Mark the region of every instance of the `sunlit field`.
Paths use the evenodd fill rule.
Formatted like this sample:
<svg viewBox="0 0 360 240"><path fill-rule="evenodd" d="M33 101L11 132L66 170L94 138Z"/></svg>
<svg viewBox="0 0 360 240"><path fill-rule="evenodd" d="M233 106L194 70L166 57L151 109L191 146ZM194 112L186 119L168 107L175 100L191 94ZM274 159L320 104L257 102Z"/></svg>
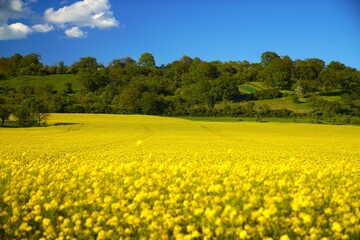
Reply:
<svg viewBox="0 0 360 240"><path fill-rule="evenodd" d="M181 119L145 116L52 114L49 120L51 126L38 128L0 128L0 239L194 239L360 239L360 128L353 126L339 126L285 123L223 122L198 122Z"/></svg>

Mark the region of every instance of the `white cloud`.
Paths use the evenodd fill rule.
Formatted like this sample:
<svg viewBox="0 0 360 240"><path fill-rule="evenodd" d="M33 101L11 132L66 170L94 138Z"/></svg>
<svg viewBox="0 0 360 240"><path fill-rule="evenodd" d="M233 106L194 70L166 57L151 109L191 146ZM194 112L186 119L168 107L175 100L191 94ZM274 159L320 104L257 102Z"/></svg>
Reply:
<svg viewBox="0 0 360 240"><path fill-rule="evenodd" d="M6 23L7 22L9 18L19 18L23 16L28 13L28 11L23 2L24 1L18 0L0 0L0 23L1 25Z"/></svg>
<svg viewBox="0 0 360 240"><path fill-rule="evenodd" d="M26 37L33 32L31 28L23 23L17 22L9 25L8 22L9 19L17 19L26 17L30 12L25 2L21 0L0 0L0 40L5 40L22 39Z"/></svg>
<svg viewBox="0 0 360 240"><path fill-rule="evenodd" d="M32 28L33 30L37 32L44 33L54 30L53 26L48 24L35 24L37 25L33 25Z"/></svg>
<svg viewBox="0 0 360 240"><path fill-rule="evenodd" d="M15 23L10 25L4 24L0 26L0 40L9 40L26 38L28 34L30 34L32 33L32 29L26 25L25 25L21 23Z"/></svg>
<svg viewBox="0 0 360 240"><path fill-rule="evenodd" d="M84 27L97 28L101 29L115 27L119 25L113 14L109 0L79 0L74 3L55 10L52 8L47 9L44 13L43 19L39 22L40 18L32 11L30 7L32 3L37 2L37 0L0 0L0 40L20 39L25 38L30 34L35 33L46 33L54 30L56 26L66 29L65 34L70 38L87 38L87 33L80 28ZM18 20L23 19L27 20L31 19L37 21L32 27L28 26L26 22ZM66 4L68 0L63 0L60 4Z"/></svg>
<svg viewBox="0 0 360 240"><path fill-rule="evenodd" d="M63 26L67 25L71 25L81 27L87 27L108 28L118 26L118 21L114 18L113 13L110 9L111 7L108 0L85 0L81 1L78 1L68 6L63 7L57 10L50 8L45 11L44 15L45 21Z"/></svg>
<svg viewBox="0 0 360 240"><path fill-rule="evenodd" d="M66 33L67 37L72 38L85 38L87 37L87 33L82 31L79 27L72 27L72 28L65 30L65 35Z"/></svg>
<svg viewBox="0 0 360 240"><path fill-rule="evenodd" d="M18 11L22 11L23 9L23 5L24 5L22 1L20 0L2 0L0 5L3 6L7 7L9 11L10 10L15 11L15 12Z"/></svg>

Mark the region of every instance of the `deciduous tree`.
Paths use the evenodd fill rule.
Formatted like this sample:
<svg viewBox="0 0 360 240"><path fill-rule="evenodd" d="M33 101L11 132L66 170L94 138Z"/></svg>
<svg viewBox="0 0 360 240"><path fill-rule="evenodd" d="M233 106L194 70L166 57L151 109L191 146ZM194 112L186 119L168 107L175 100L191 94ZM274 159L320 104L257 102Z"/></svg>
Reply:
<svg viewBox="0 0 360 240"><path fill-rule="evenodd" d="M268 66L270 63L276 59L277 59L281 58L276 54L278 53L268 51L263 53L262 52L261 58L261 62L264 67Z"/></svg>
<svg viewBox="0 0 360 240"><path fill-rule="evenodd" d="M1 125L3 126L5 122L6 121L8 120L13 111L13 109L11 105L7 104L6 103L6 102L0 99L0 113Z"/></svg>
<svg viewBox="0 0 360 240"><path fill-rule="evenodd" d="M138 63L140 66L151 67L155 67L156 63L155 65L155 60L154 56L150 53L148 52L144 52L146 53L143 53L140 57L138 61Z"/></svg>

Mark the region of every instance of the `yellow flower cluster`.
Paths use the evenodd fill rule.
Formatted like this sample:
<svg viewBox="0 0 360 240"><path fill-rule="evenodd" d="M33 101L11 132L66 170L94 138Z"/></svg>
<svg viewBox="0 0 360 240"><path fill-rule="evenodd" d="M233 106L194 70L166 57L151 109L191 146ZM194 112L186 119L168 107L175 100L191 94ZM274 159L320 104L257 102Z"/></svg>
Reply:
<svg viewBox="0 0 360 240"><path fill-rule="evenodd" d="M186 120L143 116L87 115L67 115L55 114L50 118L53 123L72 123L44 128L18 129L0 129L0 239L235 239L360 239L360 128L351 126L324 126L303 124L190 122Z"/></svg>

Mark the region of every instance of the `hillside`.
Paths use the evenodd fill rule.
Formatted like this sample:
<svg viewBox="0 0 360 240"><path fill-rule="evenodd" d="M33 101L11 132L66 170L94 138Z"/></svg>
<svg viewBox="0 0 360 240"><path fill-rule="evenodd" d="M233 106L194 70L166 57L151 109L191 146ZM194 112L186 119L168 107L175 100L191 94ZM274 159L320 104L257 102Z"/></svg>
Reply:
<svg viewBox="0 0 360 240"><path fill-rule="evenodd" d="M51 87L53 91L65 91L66 89L65 83L72 83L72 87L73 91L79 91L82 87L74 74L53 74L55 75L39 76L26 76L10 77L4 80L0 81L0 89L9 88L16 89L22 87L31 86L35 87L35 88L39 86L44 88ZM265 104L274 109L281 109L285 108L291 110L295 112L304 113L310 112L311 108L309 104L301 103L295 103L291 101L291 97L285 97L281 98L261 100L253 100L256 106L258 107ZM260 90L264 90L266 89L261 82L250 82L252 83L244 84L239 86L239 90L241 94L246 95L253 94ZM332 99L337 97L327 97L325 98ZM290 94L294 94L293 91L288 91ZM240 105L244 105L246 103L240 103Z"/></svg>
<svg viewBox="0 0 360 240"><path fill-rule="evenodd" d="M243 94L253 94L257 91L261 90L265 90L267 88L263 86L263 83L259 82L248 82L250 83L243 84L239 86L240 93Z"/></svg>
<svg viewBox="0 0 360 240"><path fill-rule="evenodd" d="M239 86L239 90L242 95L245 96L245 99L249 99L255 103L255 107L259 107L265 105L269 106L272 109L287 109L292 111L296 113L309 113L311 110L311 104L305 101L309 99L301 99L304 101L295 102L291 99L296 93L292 90L286 90L280 91L280 94L285 95L285 97L277 97L270 99L262 99L258 100L256 97L257 92L265 91L269 88L263 84L265 83L259 82L248 82L250 83L243 84ZM334 98L324 96L323 99L327 100ZM247 103L243 102L244 103L239 103L244 106Z"/></svg>
<svg viewBox="0 0 360 240"><path fill-rule="evenodd" d="M9 117L9 113L14 115L22 126L40 125L43 120L42 113L54 112L63 113L92 113L139 114L165 116L218 117L252 118L258 120L265 118L313 118L315 122L330 122L336 124L360 124L360 72L339 62L333 61L326 65L323 60L315 58L300 60L293 60L287 56L280 56L273 52L264 52L261 56L261 63L255 63L234 61L226 62L214 61L210 62L184 56L180 59L159 67L155 65L154 56L147 52L141 55L138 62L128 57L114 60L105 66L92 57L85 57L69 66L63 64L44 66L36 54L26 56L16 55L9 58L2 58L0 66L0 112L4 123Z"/></svg>
<svg viewBox="0 0 360 240"><path fill-rule="evenodd" d="M35 87L39 86L43 88L51 87L55 91L62 91L66 90L65 83L71 83L73 91L77 91L81 89L81 85L74 74L52 74L54 75L38 76L27 76L29 75L23 76L9 77L3 80L0 80L0 88L11 88L16 89L20 87L32 86Z"/></svg>

